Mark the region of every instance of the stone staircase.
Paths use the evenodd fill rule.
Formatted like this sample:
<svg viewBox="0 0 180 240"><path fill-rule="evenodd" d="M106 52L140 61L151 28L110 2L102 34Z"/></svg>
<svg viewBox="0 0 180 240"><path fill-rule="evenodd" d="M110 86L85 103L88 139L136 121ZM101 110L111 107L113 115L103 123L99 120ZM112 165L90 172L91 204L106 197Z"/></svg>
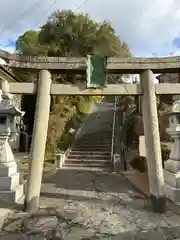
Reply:
<svg viewBox="0 0 180 240"><path fill-rule="evenodd" d="M103 101L97 106L95 106L91 114L90 113L79 132L73 145L71 149L68 153L64 163L63 168L67 168L92 170L107 171L111 170L111 147L112 137L113 115L113 109L114 103L108 103Z"/></svg>

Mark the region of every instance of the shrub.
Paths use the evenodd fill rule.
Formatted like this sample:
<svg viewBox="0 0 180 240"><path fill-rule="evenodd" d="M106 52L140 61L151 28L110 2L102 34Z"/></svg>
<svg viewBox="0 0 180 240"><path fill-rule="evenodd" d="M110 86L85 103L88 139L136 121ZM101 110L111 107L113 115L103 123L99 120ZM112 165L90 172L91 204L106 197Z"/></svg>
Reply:
<svg viewBox="0 0 180 240"><path fill-rule="evenodd" d="M169 159L169 156L171 151L166 144L161 143L161 147L162 157L163 162Z"/></svg>

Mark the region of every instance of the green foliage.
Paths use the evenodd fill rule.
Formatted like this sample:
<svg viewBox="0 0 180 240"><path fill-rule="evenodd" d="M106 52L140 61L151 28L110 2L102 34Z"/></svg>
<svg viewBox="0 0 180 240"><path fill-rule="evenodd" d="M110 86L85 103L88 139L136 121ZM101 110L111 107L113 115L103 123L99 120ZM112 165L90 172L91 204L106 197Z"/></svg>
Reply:
<svg viewBox="0 0 180 240"><path fill-rule="evenodd" d="M70 98L62 96L62 97L58 99L62 101L59 101L59 103L53 102L54 106L53 104L52 110L50 115L48 131L47 140L46 153L46 157L49 157L52 153L56 151L58 139L60 139L61 138L66 125L69 120L71 119L75 112L75 108L74 108Z"/></svg>
<svg viewBox="0 0 180 240"><path fill-rule="evenodd" d="M123 57L127 56L131 56L129 49L126 43L120 41L120 37L116 36L115 31L111 24L107 22L98 23L89 18L88 14L76 13L69 11L57 11L51 15L46 23L42 26L40 31L26 31L23 35L19 37L16 43L16 49L18 53L28 55L35 55L62 56L62 57L69 56L85 56L89 54L98 54L104 56L119 56Z"/></svg>
<svg viewBox="0 0 180 240"><path fill-rule="evenodd" d="M93 100L97 103L99 103L103 98L103 96L93 96Z"/></svg>
<svg viewBox="0 0 180 240"><path fill-rule="evenodd" d="M126 43L122 42L118 36L116 36L115 31L111 24L107 22L98 23L89 18L88 14L76 13L69 11L57 11L51 15L45 24L41 27L40 31L35 31L31 30L26 32L21 36L17 40L16 45L16 49L17 53L24 55L37 56L41 55L48 56L55 56L66 57L71 56L75 57L82 56L86 56L89 54L98 54L104 56L119 56L123 57L132 56ZM20 70L15 70L15 72L22 80L27 81L34 81L38 76L33 74L26 71ZM61 73L60 79L67 82L76 83L75 75L70 74L62 75ZM108 80L109 83L114 83L119 81L120 75L111 77ZM85 77L80 80L85 80Z"/></svg>
<svg viewBox="0 0 180 240"><path fill-rule="evenodd" d="M141 172L147 172L147 162L146 158L142 157L138 155L136 155L133 159L130 164L132 168L137 170Z"/></svg>
<svg viewBox="0 0 180 240"><path fill-rule="evenodd" d="M115 31L111 24L107 22L98 23L89 18L88 14L76 13L69 11L58 11L53 13L46 23L41 27L40 36L40 43L43 45L48 45L48 56L85 56L88 54L98 54L108 56L120 55L123 56L129 56L130 54L128 47L125 43L121 43L120 39L115 35Z"/></svg>
<svg viewBox="0 0 180 240"><path fill-rule="evenodd" d="M38 31L31 30L26 32L21 36L20 36L16 42L16 49L17 53L25 55L35 56L38 55L44 55L45 53L45 49L39 42L39 36L40 32Z"/></svg>
<svg viewBox="0 0 180 240"><path fill-rule="evenodd" d="M164 161L166 161L170 158L169 157L171 151L166 144L161 143L162 160Z"/></svg>
<svg viewBox="0 0 180 240"><path fill-rule="evenodd" d="M84 114L88 114L91 110L93 106L94 102L93 98L91 97L93 96L84 96L82 97L81 97L76 106L77 106L78 111Z"/></svg>
<svg viewBox="0 0 180 240"><path fill-rule="evenodd" d="M71 11L55 11L49 18L45 24L41 26L40 31L28 31L18 38L16 44L16 52L22 55L40 56L38 55L48 56L67 57L74 56L72 57L86 56L89 54L97 54L103 56L116 56L127 57L131 56L128 45L120 40L111 24L107 22L98 23L91 19L87 14L79 13L75 13ZM92 97L64 97L61 96L57 97L52 97L51 113L50 117L47 144L47 150L48 154L54 152L58 143L62 136L67 122L72 118L73 114L77 115L80 120L82 116L80 113L86 114L90 111L94 101ZM76 83L78 80L74 74L60 74L58 73L53 76L55 82ZM15 73L24 81L33 81L37 79L37 75L23 70L16 70ZM118 74L117 76L108 78L110 83L115 83L121 80ZM85 82L85 77L81 75L80 80ZM73 105L76 110L72 112Z"/></svg>

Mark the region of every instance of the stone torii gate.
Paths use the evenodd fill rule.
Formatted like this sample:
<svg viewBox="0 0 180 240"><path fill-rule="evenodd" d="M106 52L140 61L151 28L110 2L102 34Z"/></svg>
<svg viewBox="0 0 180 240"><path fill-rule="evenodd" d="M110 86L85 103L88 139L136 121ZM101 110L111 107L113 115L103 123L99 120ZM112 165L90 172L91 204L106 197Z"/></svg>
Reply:
<svg viewBox="0 0 180 240"><path fill-rule="evenodd" d="M14 69L25 69L34 71L40 73L36 83L9 83L9 92L13 94L37 94L37 99L32 142L31 155L31 160L27 193L25 202L27 211L34 211L38 208L43 168L46 141L50 107L50 95L137 95L142 96L142 108L146 148L149 180L152 207L155 212L164 212L166 208L164 189L164 182L159 131L157 111L156 94L180 94L180 84L156 84L155 86L153 81L154 77L153 73L161 73L178 72L180 68L180 57L160 58L109 58L107 62L107 69L109 74L140 74L140 84L108 84L106 88L102 89L87 89L85 84L73 85L53 84L51 80L51 72L65 73L69 72L74 73L84 73L87 67L86 58L69 58L47 57L26 57L2 53L0 57L6 60L8 66Z"/></svg>

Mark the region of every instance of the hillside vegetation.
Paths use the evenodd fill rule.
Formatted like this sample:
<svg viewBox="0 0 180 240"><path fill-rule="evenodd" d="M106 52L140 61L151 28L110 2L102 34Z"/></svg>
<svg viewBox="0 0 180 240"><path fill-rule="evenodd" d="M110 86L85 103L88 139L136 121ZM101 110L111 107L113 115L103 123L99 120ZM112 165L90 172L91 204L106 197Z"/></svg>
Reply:
<svg viewBox="0 0 180 240"><path fill-rule="evenodd" d="M53 13L41 27L39 31L29 30L17 39L16 44L16 52L21 55L40 56L74 57L84 57L90 54L96 54L104 56L110 56L129 57L131 54L127 44L121 40L119 36L117 36L114 27L108 22L97 22L92 19L86 14L73 12L68 10L69 11L57 11ZM84 97L80 96L71 97L71 96L57 96L52 98L51 111L49 125L47 143L47 156L51 155L57 148L61 148L63 142L67 142L66 147L71 141L71 134L69 134L69 129L72 128L76 129L83 120L85 115L90 111L93 105L94 101L97 101L101 98L89 96ZM76 84L77 81L86 81L86 75L76 75L67 72L66 74L57 74L53 76L53 82L62 83L71 83ZM16 70L15 73L24 81L31 82L36 80L37 76L30 72L20 70ZM120 74L115 76L110 76L108 82L119 82L121 78ZM71 123L68 130L66 126L70 121Z"/></svg>

